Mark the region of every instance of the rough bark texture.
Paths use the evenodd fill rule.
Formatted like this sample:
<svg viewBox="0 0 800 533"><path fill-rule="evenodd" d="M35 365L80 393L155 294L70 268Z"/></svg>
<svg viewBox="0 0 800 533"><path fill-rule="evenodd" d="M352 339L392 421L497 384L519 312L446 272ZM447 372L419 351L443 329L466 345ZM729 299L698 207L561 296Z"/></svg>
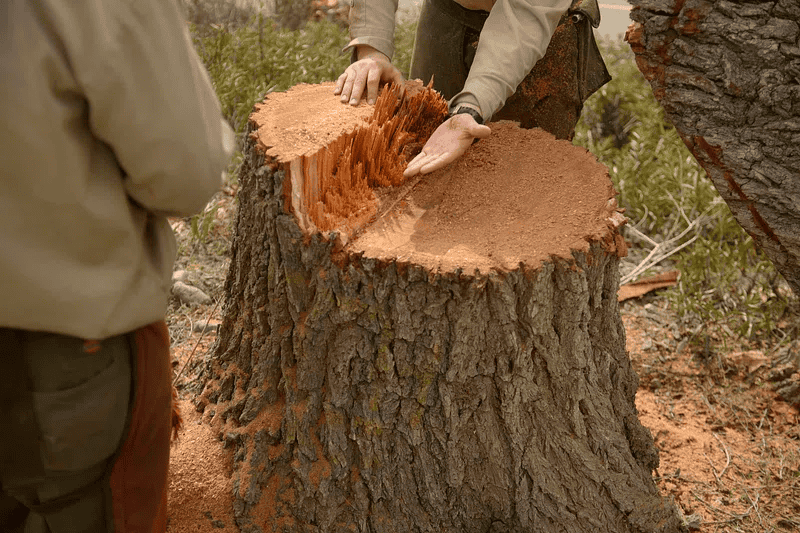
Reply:
<svg viewBox="0 0 800 533"><path fill-rule="evenodd" d="M800 50L798 46L800 7L796 0L729 1L725 0L631 0L633 24L626 37L635 53L638 66L652 86L655 96L695 157L706 170L738 221L774 263L795 291L800 294L800 116Z"/></svg>
<svg viewBox="0 0 800 533"><path fill-rule="evenodd" d="M259 123L251 122L240 180L239 209L226 288L227 302L207 386L197 406L235 449L234 476L235 515L241 531L502 532L672 532L684 530L676 507L662 499L650 475L659 462L651 435L638 421L634 400L638 380L625 351L625 337L617 306L618 268L617 228L610 222L606 234L563 259L484 272L469 268L433 269L401 258L372 258L350 251L337 231L319 232L289 203L308 202L291 193L292 171L305 167L284 159L259 142Z"/></svg>

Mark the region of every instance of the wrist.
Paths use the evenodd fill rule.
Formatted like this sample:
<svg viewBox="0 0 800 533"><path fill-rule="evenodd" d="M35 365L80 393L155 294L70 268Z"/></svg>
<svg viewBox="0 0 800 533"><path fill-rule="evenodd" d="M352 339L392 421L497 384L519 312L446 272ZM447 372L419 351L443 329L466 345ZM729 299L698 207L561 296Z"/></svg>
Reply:
<svg viewBox="0 0 800 533"><path fill-rule="evenodd" d="M484 124L484 120L478 108L470 104L462 103L455 106L455 110L450 113L450 117L459 114L469 114L479 124Z"/></svg>
<svg viewBox="0 0 800 533"><path fill-rule="evenodd" d="M385 60L386 62L390 61L387 55L381 52L375 48L369 45L357 45L355 48L355 56L357 60L372 58Z"/></svg>

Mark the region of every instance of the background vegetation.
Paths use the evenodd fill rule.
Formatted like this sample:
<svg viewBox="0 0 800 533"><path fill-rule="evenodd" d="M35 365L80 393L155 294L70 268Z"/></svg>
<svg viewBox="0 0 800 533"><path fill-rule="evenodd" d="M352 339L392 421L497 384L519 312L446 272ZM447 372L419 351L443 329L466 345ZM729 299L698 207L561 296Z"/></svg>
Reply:
<svg viewBox="0 0 800 533"><path fill-rule="evenodd" d="M709 334L720 340L744 340L772 348L798 337L798 299L737 223L711 183L663 115L648 86L635 65L627 43L608 41L599 43L614 79L587 102L574 142L593 152L607 167L630 222L623 232L633 247L622 268L623 282L666 269L678 269L681 273L678 285L664 294L669 306L679 317L696 342L707 342ZM211 13L195 0L189 6L193 39L215 85L225 116L241 136L254 104L271 91L282 91L300 82L313 83L336 79L349 63L349 55L341 53L349 38L340 13L324 20L309 22L297 30L282 29L260 13L231 9L222 13ZM404 23L397 28L395 64L407 75L413 43L414 23ZM191 224L199 239L204 238L202 217L214 212L213 204ZM235 181L238 156L229 172Z"/></svg>

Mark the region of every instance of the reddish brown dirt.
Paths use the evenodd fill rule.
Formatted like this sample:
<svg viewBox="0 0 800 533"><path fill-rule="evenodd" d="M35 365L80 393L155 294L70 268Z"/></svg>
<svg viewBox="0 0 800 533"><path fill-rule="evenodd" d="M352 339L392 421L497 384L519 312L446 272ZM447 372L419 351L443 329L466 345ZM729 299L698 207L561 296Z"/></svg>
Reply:
<svg viewBox="0 0 800 533"><path fill-rule="evenodd" d="M660 453L660 466L654 477L662 493L673 497L686 516L704 532L765 532L800 531L800 417L797 410L779 399L765 379L770 370L770 358L762 351L741 344L729 346L714 340L704 345L687 336L673 348L677 328L665 302L650 298L651 303L643 305L635 299L622 307L623 322L626 328L628 350L641 381L636 401L641 422L651 430Z"/></svg>
<svg viewBox="0 0 800 533"><path fill-rule="evenodd" d="M433 269L452 270L458 267L470 273L475 269L485 272L491 269L511 270L519 268L520 263L532 268L551 257L571 258L571 250L587 251L589 241L600 241L610 235L608 220L615 212L614 192L605 167L589 152L538 129L525 130L510 122L490 123L492 135L471 147L466 154L452 165L420 178L416 185L401 198L384 198L394 206L347 247L349 251L383 259L400 259Z"/></svg>

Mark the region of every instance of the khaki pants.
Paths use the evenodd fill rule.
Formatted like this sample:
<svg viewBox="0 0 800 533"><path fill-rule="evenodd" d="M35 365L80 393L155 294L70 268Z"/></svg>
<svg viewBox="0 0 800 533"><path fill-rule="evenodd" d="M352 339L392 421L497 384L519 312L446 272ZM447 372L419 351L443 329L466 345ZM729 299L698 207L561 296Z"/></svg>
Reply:
<svg viewBox="0 0 800 533"><path fill-rule="evenodd" d="M551 40L545 55L519 85L514 93L490 120L515 120L524 128L540 127L558 138L571 140L585 100L594 92L611 79L596 45L590 19L581 12L578 2L573 2L573 7L561 20ZM448 100L462 90L476 52L481 30L489 12L467 10L452 0L425 0L419 17L410 71L410 79L421 79L426 85L433 76L435 88Z"/></svg>
<svg viewBox="0 0 800 533"><path fill-rule="evenodd" d="M159 321L133 333L98 341L87 341L61 335L0 328L0 499L0 531L34 533L164 532L166 528L166 498L172 411L172 395L168 332L164 323Z"/></svg>

